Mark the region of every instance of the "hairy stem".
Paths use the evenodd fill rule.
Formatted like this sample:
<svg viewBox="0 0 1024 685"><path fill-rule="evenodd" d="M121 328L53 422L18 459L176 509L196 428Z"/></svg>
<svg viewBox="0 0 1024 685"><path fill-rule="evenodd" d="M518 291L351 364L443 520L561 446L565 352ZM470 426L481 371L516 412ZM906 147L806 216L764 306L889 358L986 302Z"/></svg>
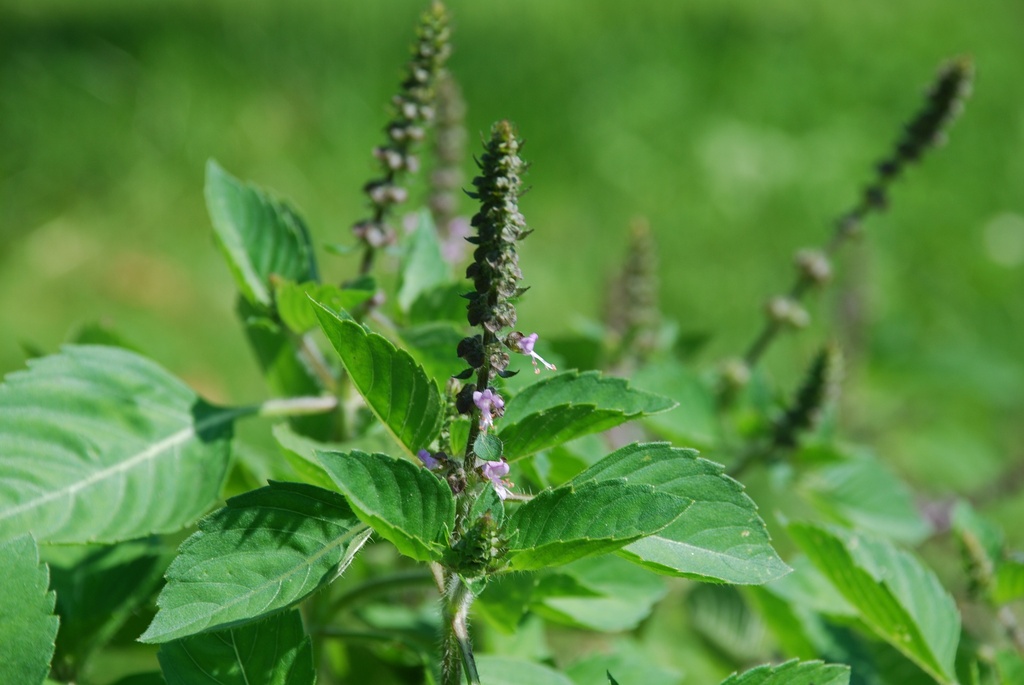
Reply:
<svg viewBox="0 0 1024 685"><path fill-rule="evenodd" d="M264 418L272 418L318 414L330 412L338 408L338 398L332 395L326 396L314 396L270 399L252 408L255 414Z"/></svg>
<svg viewBox="0 0 1024 685"><path fill-rule="evenodd" d="M459 685L462 680L462 673L464 668L466 681L470 685L481 685L477 671L468 630L468 613L474 598L473 594L457 574L449 574L448 587L443 599L444 627L442 670L442 685Z"/></svg>

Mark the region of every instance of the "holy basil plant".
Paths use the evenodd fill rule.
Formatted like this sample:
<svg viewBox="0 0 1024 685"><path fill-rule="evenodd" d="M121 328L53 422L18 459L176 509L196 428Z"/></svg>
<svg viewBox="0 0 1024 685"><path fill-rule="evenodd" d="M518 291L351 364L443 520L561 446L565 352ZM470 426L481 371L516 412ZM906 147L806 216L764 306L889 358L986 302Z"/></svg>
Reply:
<svg viewBox="0 0 1024 685"><path fill-rule="evenodd" d="M939 683L956 683L960 619L955 602L927 567L878 533L919 540L923 532L907 491L875 461L835 452L798 452L826 402L836 355L826 347L788 410L756 423L768 401L744 386L754 363L785 320L800 316L791 301L773 307L768 326L739 367L702 377L670 357L654 358L659 345L643 253L630 263L619 327L607 325L617 343L601 352L578 342L548 342L519 321L516 304L525 294L518 244L531 233L518 206L525 169L516 128L502 120L492 126L468 194L480 207L468 221L451 212L459 157L457 89L445 65L450 50L447 12L437 2L424 14L384 142L373 150L381 173L364 186L370 214L352 226L359 267L343 281L324 280L307 224L291 205L209 163L205 191L215 239L237 289L238 317L273 398L246 406L217 406L156 363L109 336L102 344L72 344L9 375L0 387L0 560L6 572L0 591L0 684L101 683L107 648L143 642L138 661L149 668L117 681L121 685L310 684L320 681L468 683L676 683L681 677L641 653L639 640L626 640L568 663L546 649L545 625L619 633L684 612L698 635L739 665L753 666L765 624L779 636L773 662L729 676L722 684L847 684L851 670L817 657L876 664L882 657ZM790 462L800 475L792 491L808 496L831 523L795 521L784 528L804 555L781 560L752 499L724 467L665 437L731 454L733 476L755 463ZM920 154L918 143L934 136L967 77L963 64L946 71L929 108L841 231L862 218L903 164ZM991 569L992 596L1006 602L1023 594L1019 565L1005 561L997 536L966 509L960 526ZM433 136L437 168L427 209L407 216L411 231L401 241L394 225L419 164L420 143ZM804 256L796 295L828 273L818 256ZM235 424L251 417L272 425L236 438ZM452 275L466 241L473 249L464 280ZM634 377L634 384L596 368L613 367ZM381 272L398 255L397 277ZM738 411L746 428L728 434Z"/></svg>

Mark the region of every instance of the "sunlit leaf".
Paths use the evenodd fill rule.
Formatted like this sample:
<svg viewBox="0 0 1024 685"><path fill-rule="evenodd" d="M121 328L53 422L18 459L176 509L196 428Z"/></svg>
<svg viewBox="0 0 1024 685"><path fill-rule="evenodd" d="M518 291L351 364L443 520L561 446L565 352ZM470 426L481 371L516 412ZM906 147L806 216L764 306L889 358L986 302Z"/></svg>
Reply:
<svg viewBox="0 0 1024 685"><path fill-rule="evenodd" d="M213 408L191 390L151 361L123 349L93 346L69 346L57 355L31 361L28 370L12 373L0 387L0 540L31 531L41 542L111 542L176 531L196 519L216 501L227 469L233 421L251 410Z"/></svg>
<svg viewBox="0 0 1024 685"><path fill-rule="evenodd" d="M782 576L789 571L770 544L770 537L753 501L744 493L741 485L724 474L722 466L698 457L695 451L674 448L664 442L625 446L578 475L571 483L602 482L609 479L626 478L633 484L647 484L685 501L682 515L667 527L624 548L621 553L637 563L661 573L741 584L760 584Z"/></svg>
<svg viewBox="0 0 1024 685"><path fill-rule="evenodd" d="M302 685L313 685L316 681L311 642L305 634L298 610L276 615L267 620L233 629L210 633L171 642L162 646L158 656L167 685Z"/></svg>
<svg viewBox="0 0 1024 685"><path fill-rule="evenodd" d="M167 584L158 598L159 612L140 640L147 642L165 642L193 634L242 624L288 608L333 580L342 572L368 537L368 528L357 519L343 497L334 492L306 484L275 483L228 500L226 506L200 521L199 531L186 540L166 573Z"/></svg>
<svg viewBox="0 0 1024 685"><path fill-rule="evenodd" d="M317 452L317 456L339 489L346 497L360 519L397 547L400 552L421 561L440 560L448 534L454 528L455 503L449 486L432 473L418 465L381 454Z"/></svg>
<svg viewBox="0 0 1024 685"><path fill-rule="evenodd" d="M837 528L795 523L789 526L790 534L812 561L858 611L861 618L875 633L942 683L956 683L954 661L960 634L960 617L955 603L932 572L909 554L898 549L887 541L849 532Z"/></svg>
<svg viewBox="0 0 1024 685"><path fill-rule="evenodd" d="M337 351L354 384L370 408L411 456L427 446L439 431L442 412L442 400L437 387L408 354L377 334L369 333L356 322L343 319L323 305L316 304L315 308L322 327Z"/></svg>
<svg viewBox="0 0 1024 685"><path fill-rule="evenodd" d="M0 586L0 651L0 683L38 685L44 682L49 671L59 622L54 614L55 594L48 591L49 574L46 565L40 564L36 543L28 534L0 544L0 566L3 570L3 582Z"/></svg>
<svg viewBox="0 0 1024 685"><path fill-rule="evenodd" d="M722 681L720 685L848 685L850 678L850 666L838 664L827 664L816 661L801 662L794 660L775 666L767 664L753 668L740 674L735 674Z"/></svg>
<svg viewBox="0 0 1024 685"><path fill-rule="evenodd" d="M298 214L286 204L270 197L262 191L231 176L211 159L207 164L205 194L217 244L224 256L241 293L255 307L269 308L273 304L270 278L272 274L298 282L317 279L317 273L313 250L308 231Z"/></svg>
<svg viewBox="0 0 1024 685"><path fill-rule="evenodd" d="M318 320L311 300L321 303L345 319L348 313L365 302L375 294L375 285L371 280L343 288L335 285L309 281L301 283L290 281L277 282L274 292L277 312L283 322L293 333L301 335L318 326Z"/></svg>
<svg viewBox="0 0 1024 685"><path fill-rule="evenodd" d="M657 491L651 486L630 484L623 479L571 484L543 492L524 504L509 519L509 529L516 532L510 544L509 561L513 570L529 570L564 564L582 558L615 550L640 538L659 531L679 516L686 504L685 500Z"/></svg>

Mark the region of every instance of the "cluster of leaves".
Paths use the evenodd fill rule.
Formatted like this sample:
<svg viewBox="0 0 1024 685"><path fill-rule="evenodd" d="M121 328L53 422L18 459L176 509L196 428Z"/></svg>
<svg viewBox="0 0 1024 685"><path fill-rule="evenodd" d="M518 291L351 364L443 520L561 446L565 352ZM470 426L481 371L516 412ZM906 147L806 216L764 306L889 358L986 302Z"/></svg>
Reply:
<svg viewBox="0 0 1024 685"><path fill-rule="evenodd" d="M159 668L124 676L118 685L333 682L339 677L376 682L455 682L463 668L469 683L674 683L682 676L650 656L650 624L668 625L671 644L698 637L715 671L748 669L721 681L729 685L960 682L980 685L1016 683L1024 671L1007 603L1024 596L1024 563L1005 549L1000 531L962 503L952 515L977 602L987 604L1011 640L979 630L963 641L959 606L931 569L905 549L937 532L921 517L908 488L868 451L839 441L832 418L836 352L818 355L794 401L786 401L748 359L741 373L697 372L692 352L657 313L649 233L641 229L621 281L622 300L599 334L568 336L550 342L566 372L548 375L498 373L484 386L505 396L501 425L483 427L457 411L460 341L466 341L464 283L453 277L431 215L424 210L399 248L394 293L382 300L370 268L386 245L365 241L362 273L338 286L322 279L310 233L296 209L209 163L205 192L216 240L238 289L238 314L274 398L252 406L216 407L148 358L110 338L32 360L0 385L0 559L8 573L0 597L0 683L111 682L102 666L137 638L144 659L157 643ZM621 634L610 653L553 659L549 640L558 628ZM732 475L751 474L755 498L778 509L791 551L782 560L752 499ZM467 489L476 460L509 463L517 497L503 498L485 478ZM423 70L414 52L415 126L425 125L437 64ZM433 5L419 34L436 54L447 54L443 7ZM234 425L247 417L271 422L271 448L238 441ZM463 464L443 477L419 463L424 451ZM462 620L475 598L473 640L486 648L475 656ZM918 143L935 133L916 120L907 134ZM385 234L387 213L375 210L373 222ZM699 447L728 468L675 444ZM794 310L770 321L771 335ZM471 276L490 255L479 249ZM930 122L949 118L930 109Z"/></svg>

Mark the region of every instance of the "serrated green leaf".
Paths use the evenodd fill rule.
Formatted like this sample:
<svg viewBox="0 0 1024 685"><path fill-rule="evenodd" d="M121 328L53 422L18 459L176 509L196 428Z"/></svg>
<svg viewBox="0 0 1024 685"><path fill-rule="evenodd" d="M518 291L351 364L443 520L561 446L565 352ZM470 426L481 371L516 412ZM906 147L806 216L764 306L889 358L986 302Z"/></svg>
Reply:
<svg viewBox="0 0 1024 685"><path fill-rule="evenodd" d="M403 312L409 311L413 303L424 293L451 280L450 268L443 257L436 230L429 210L423 209L419 211L416 229L409 235L405 243L399 274L399 285L397 300Z"/></svg>
<svg viewBox="0 0 1024 685"><path fill-rule="evenodd" d="M332 284L326 284L313 281L298 283L291 281L281 281L275 284L275 301L277 312L283 322L293 333L301 335L318 326L318 320L311 300L321 303L342 318L349 318L348 312L361 305L374 295L375 287L372 282L359 284L359 287L351 287L341 288Z"/></svg>
<svg viewBox="0 0 1024 685"><path fill-rule="evenodd" d="M301 616L297 610L276 615L267 620L241 627L178 640L161 646L158 657L167 685L314 685L316 680L311 643L303 628Z"/></svg>
<svg viewBox="0 0 1024 685"><path fill-rule="evenodd" d="M356 322L343 320L323 305L314 303L321 326L338 353L354 384L370 408L411 456L427 446L439 432L442 415L442 400L436 385L428 378L423 368L416 364L408 353L397 348L385 338L367 331Z"/></svg>
<svg viewBox="0 0 1024 685"><path fill-rule="evenodd" d="M573 685L572 681L565 676L545 666L527 660L501 656L485 655L477 655L475 659L480 677L480 682L489 685Z"/></svg>
<svg viewBox="0 0 1024 685"><path fill-rule="evenodd" d="M581 373L574 371L554 376L528 386L507 402L500 436L505 444L505 456L512 461L561 444L584 435L605 430L641 416L666 411L676 405L673 401L653 394L633 389L622 379L602 376L595 371Z"/></svg>
<svg viewBox="0 0 1024 685"><path fill-rule="evenodd" d="M383 537L393 543L400 552L421 561L435 561L441 558L448 535L454 526L455 503L448 484L420 466L381 454L368 454L356 451L349 454L318 452L317 456L339 489L346 497L358 517Z"/></svg>
<svg viewBox="0 0 1024 685"><path fill-rule="evenodd" d="M753 668L740 674L735 674L722 681L720 685L848 685L850 678L850 666L835 664L827 664L817 661L809 661L801 662L794 660L775 666L768 664Z"/></svg>
<svg viewBox="0 0 1024 685"><path fill-rule="evenodd" d="M233 420L253 410L214 408L153 362L123 349L95 346L68 346L59 354L31 361L28 370L10 374L0 386L0 540L31 531L40 541L63 543L110 542L176 531L196 519L217 500L227 469Z"/></svg>
<svg viewBox="0 0 1024 685"><path fill-rule="evenodd" d="M686 506L686 501L667 493L657 492L652 486L629 484L623 479L569 485L543 492L519 508L509 519L509 531L516 531L509 547L509 562L513 570L531 570L564 564L586 557L613 551L640 538L657 532L676 519Z"/></svg>
<svg viewBox="0 0 1024 685"><path fill-rule="evenodd" d="M643 419L643 423L659 436L675 443L701 448L709 448L716 445L720 438L720 423L716 412L714 392L705 381L688 367L673 359L666 359L645 364L632 376L632 383L638 388L670 398L679 404L674 409Z"/></svg>
<svg viewBox="0 0 1024 685"><path fill-rule="evenodd" d="M568 371L544 379L528 386L506 402L504 420L508 424L518 423L529 415L564 405L586 404L605 410L611 410L632 417L666 411L675 406L675 402L662 396L632 388L624 379L602 376L598 371Z"/></svg>
<svg viewBox="0 0 1024 685"><path fill-rule="evenodd" d="M554 573L541 579L533 596L533 610L544 618L568 625L606 632L630 631L649 615L655 604L665 595L666 587L661 578L619 557L607 555L580 560L561 567ZM571 578L582 591L563 591L549 581L559 577Z"/></svg>
<svg viewBox="0 0 1024 685"><path fill-rule="evenodd" d="M611 454L573 479L572 483L600 482L611 479L628 478L630 483L651 485L686 502L682 515L667 527L624 548L621 553L633 561L660 573L739 584L761 584L782 576L789 571L770 544L770 537L753 501L744 493L742 485L723 473L722 466L698 457L695 451L674 448L666 443L630 444Z"/></svg>
<svg viewBox="0 0 1024 685"><path fill-rule="evenodd" d="M316 450L340 450L341 446L337 444L323 443L295 433L287 424L277 424L272 428L272 433L281 451L298 476L305 482L327 489L334 489L334 483L316 457Z"/></svg>
<svg viewBox="0 0 1024 685"><path fill-rule="evenodd" d="M866 456L848 456L841 462L824 464L803 470L798 486L818 509L840 523L864 532L880 535L908 544L920 543L929 533L929 528L918 511L909 488L899 480L876 459Z"/></svg>
<svg viewBox="0 0 1024 685"><path fill-rule="evenodd" d="M857 611L836 589L818 568L814 566L806 556L798 555L788 560L792 572L765 585L764 589L793 606L805 607L823 615L833 617L856 617Z"/></svg>
<svg viewBox="0 0 1024 685"><path fill-rule="evenodd" d="M167 571L167 584L158 598L159 612L140 640L144 642L165 642L198 633L242 624L286 609L338 577L370 534L368 530L356 517L343 497L331 491L305 484L273 483L266 487L229 499L224 507L201 520L198 531L182 544L178 555Z"/></svg>
<svg viewBox="0 0 1024 685"><path fill-rule="evenodd" d="M54 614L55 594L48 591L49 574L46 565L40 563L36 544L30 535L23 535L0 544L0 566L3 570L3 582L0 586L0 640L3 656L0 660L0 683L35 685L43 683L49 673L59 621Z"/></svg>
<svg viewBox="0 0 1024 685"><path fill-rule="evenodd" d="M415 360L422 365L428 376L442 386L452 376L466 369L466 363L454 354L459 342L466 336L450 324L441 322L433 322L424 324L403 327L399 332L403 344Z"/></svg>
<svg viewBox="0 0 1024 685"><path fill-rule="evenodd" d="M77 673L91 653L108 642L155 589L161 578L166 561L164 549L156 537L95 548L73 563L51 560L51 587L57 594L56 610L61 620L54 663L67 667L63 672Z"/></svg>
<svg viewBox="0 0 1024 685"><path fill-rule="evenodd" d="M495 461L501 458L503 451L503 446L502 441L498 437L491 433L479 433L474 443L474 453L481 459L487 461Z"/></svg>
<svg viewBox="0 0 1024 685"><path fill-rule="evenodd" d="M316 264L308 230L297 213L286 204L272 198L252 185L243 183L226 172L214 160L207 163L205 191L207 206L215 232L215 239L226 260L240 292L251 305L268 309L272 306L270 278L272 274L298 282L317 279Z"/></svg>
<svg viewBox="0 0 1024 685"><path fill-rule="evenodd" d="M795 523L789 526L790 534L811 560L858 611L862 619L875 633L942 683L956 683L954 663L960 632L960 618L954 600L943 588L934 574L908 553L899 550L887 541L848 532L837 528Z"/></svg>

